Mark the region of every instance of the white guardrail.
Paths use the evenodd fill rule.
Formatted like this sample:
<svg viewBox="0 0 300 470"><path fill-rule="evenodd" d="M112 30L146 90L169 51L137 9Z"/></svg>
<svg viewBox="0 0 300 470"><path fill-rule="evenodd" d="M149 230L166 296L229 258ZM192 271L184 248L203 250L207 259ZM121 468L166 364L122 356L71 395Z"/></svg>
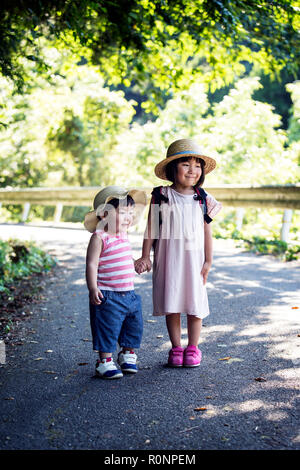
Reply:
<svg viewBox="0 0 300 470"><path fill-rule="evenodd" d="M283 209L283 219L280 236L281 240L287 241L290 226L292 218L292 210L300 210L300 185L272 186L256 186L248 187L240 185L223 185L225 186L212 187L206 186L207 191L211 194L225 206L229 206L237 208L237 216L236 221L237 229L241 229L244 209L248 207L271 208ZM10 204L23 205L23 209L22 222L26 222L30 209L31 205L40 205L55 206L54 222L58 223L61 217L63 206L84 206L91 207L94 196L102 188L96 187L59 187L57 188L0 188L0 206ZM149 200L152 188L138 188L145 190L149 198Z"/></svg>

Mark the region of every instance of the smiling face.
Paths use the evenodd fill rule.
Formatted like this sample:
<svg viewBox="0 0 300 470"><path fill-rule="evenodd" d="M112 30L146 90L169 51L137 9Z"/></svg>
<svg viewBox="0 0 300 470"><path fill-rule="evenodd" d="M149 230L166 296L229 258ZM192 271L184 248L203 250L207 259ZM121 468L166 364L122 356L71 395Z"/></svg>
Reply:
<svg viewBox="0 0 300 470"><path fill-rule="evenodd" d="M191 188L196 185L201 187L204 182L205 176L205 162L201 158L195 157L181 157L170 162L166 167L165 174L166 172L166 178L170 181L176 186L182 187L184 189Z"/></svg>
<svg viewBox="0 0 300 470"><path fill-rule="evenodd" d="M191 158L186 161L179 161L177 164L177 170L175 179L175 183L183 187L193 187L199 180L202 174L201 164L197 158Z"/></svg>
<svg viewBox="0 0 300 470"><path fill-rule="evenodd" d="M116 223L116 232L118 233L122 233L127 232L127 231L132 224L133 223L134 215L134 206L130 205L128 206L124 206L120 205L115 211Z"/></svg>
<svg viewBox="0 0 300 470"><path fill-rule="evenodd" d="M133 223L135 214L135 206L134 201L129 195L126 199L122 200L112 199L106 206L106 210L104 210L104 215L102 219L104 229L112 234L126 233L129 228Z"/></svg>

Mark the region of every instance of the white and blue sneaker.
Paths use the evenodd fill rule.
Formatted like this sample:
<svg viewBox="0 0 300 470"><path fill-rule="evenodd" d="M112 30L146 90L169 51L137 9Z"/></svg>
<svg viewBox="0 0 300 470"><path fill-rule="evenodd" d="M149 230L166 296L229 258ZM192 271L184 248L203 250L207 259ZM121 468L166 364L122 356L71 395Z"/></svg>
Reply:
<svg viewBox="0 0 300 470"><path fill-rule="evenodd" d="M137 359L137 355L132 351L126 351L124 354L121 350L118 355L118 362L121 368L122 372L131 373L136 373L138 370L136 363Z"/></svg>
<svg viewBox="0 0 300 470"><path fill-rule="evenodd" d="M103 360L98 359L96 363L96 375L100 376L101 378L108 379L114 379L123 377L122 371L118 369L114 363L114 362L111 356L110 358L101 359Z"/></svg>

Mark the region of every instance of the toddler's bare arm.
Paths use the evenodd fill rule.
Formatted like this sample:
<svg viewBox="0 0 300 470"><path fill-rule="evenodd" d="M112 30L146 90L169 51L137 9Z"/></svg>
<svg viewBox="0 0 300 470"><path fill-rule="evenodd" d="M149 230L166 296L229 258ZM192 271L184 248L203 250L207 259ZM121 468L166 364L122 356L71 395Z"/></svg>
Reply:
<svg viewBox="0 0 300 470"><path fill-rule="evenodd" d="M86 262L86 280L89 293L90 303L97 305L101 304L101 300L103 296L100 290L97 285L97 274L99 261L99 257L101 252L102 246L102 240L94 233L91 238L87 249Z"/></svg>

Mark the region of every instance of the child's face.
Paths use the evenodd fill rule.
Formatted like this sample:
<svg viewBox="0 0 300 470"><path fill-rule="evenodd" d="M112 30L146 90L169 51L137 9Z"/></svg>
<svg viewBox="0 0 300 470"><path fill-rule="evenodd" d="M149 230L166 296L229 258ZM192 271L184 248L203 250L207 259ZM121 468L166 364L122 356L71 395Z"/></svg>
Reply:
<svg viewBox="0 0 300 470"><path fill-rule="evenodd" d="M120 205L117 209L113 209L109 211L108 216L108 227L109 231L111 226L111 232L121 233L126 232L133 223L134 213L134 206L128 205L130 206L124 206Z"/></svg>
<svg viewBox="0 0 300 470"><path fill-rule="evenodd" d="M177 163L176 183L181 185L185 187L191 187L195 185L198 181L201 176L202 172L201 165L195 158L193 158L186 161Z"/></svg>

